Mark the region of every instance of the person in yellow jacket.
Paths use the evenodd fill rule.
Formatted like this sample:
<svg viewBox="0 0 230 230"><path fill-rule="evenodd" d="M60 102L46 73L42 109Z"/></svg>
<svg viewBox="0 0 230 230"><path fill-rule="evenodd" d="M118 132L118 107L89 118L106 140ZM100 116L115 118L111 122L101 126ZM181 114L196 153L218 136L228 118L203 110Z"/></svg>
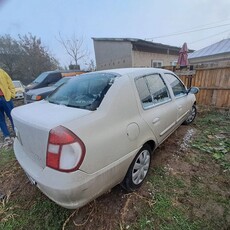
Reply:
<svg viewBox="0 0 230 230"><path fill-rule="evenodd" d="M13 131L14 129L14 124L11 115L11 111L14 107L12 99L13 98L15 97L15 88L12 81L10 77L4 70L0 68L0 127L3 133L4 137L4 145L8 145L12 144L12 140L10 137L10 133L8 129L6 123L5 116L6 114L10 121L11 123Z"/></svg>

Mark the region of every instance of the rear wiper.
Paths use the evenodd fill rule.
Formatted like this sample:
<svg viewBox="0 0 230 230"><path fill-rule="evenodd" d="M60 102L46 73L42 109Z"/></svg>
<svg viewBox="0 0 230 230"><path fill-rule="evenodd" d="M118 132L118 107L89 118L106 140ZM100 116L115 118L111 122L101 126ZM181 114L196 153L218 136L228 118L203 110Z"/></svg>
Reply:
<svg viewBox="0 0 230 230"><path fill-rule="evenodd" d="M64 106L75 108L79 108L82 109L82 107L80 106L72 105L68 104Z"/></svg>
<svg viewBox="0 0 230 230"><path fill-rule="evenodd" d="M91 106L92 105L81 106L73 105L69 105L69 104L65 106L69 107L76 108L88 110L92 111L96 109L92 109Z"/></svg>

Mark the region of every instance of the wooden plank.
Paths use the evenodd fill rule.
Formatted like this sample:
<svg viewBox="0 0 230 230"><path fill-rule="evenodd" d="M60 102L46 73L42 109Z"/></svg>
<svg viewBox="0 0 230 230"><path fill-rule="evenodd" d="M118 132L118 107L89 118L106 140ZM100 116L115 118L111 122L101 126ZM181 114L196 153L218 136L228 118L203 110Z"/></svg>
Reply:
<svg viewBox="0 0 230 230"><path fill-rule="evenodd" d="M227 108L225 107L230 107L230 100L229 102L230 94L230 68L228 67L229 68L207 69L200 69L196 71L196 74L193 79L194 79L194 83L192 85L196 86L200 88L200 92L197 95L197 102L203 105L222 107Z"/></svg>
<svg viewBox="0 0 230 230"><path fill-rule="evenodd" d="M230 90L230 87L226 88L214 87L199 87L199 89L208 90Z"/></svg>
<svg viewBox="0 0 230 230"><path fill-rule="evenodd" d="M201 68L197 68L195 65L195 73L192 77L192 81L191 85L196 86L200 88L200 92L196 96L198 105L199 104L221 108L221 107L230 109L230 61L226 61L226 65L221 64L219 65L208 65L208 68L204 66ZM182 71L176 70L176 72L187 87L189 83L189 75L186 75L186 73L182 74ZM192 73L187 70L188 74Z"/></svg>
<svg viewBox="0 0 230 230"><path fill-rule="evenodd" d="M192 74L192 76L196 74L196 70L176 70L175 73L179 76L191 76Z"/></svg>

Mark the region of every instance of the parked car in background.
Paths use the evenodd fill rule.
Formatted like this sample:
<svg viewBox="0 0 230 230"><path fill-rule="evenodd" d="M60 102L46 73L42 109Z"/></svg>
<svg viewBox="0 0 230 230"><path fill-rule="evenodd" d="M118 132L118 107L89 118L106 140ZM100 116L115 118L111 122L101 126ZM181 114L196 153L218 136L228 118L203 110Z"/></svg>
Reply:
<svg viewBox="0 0 230 230"><path fill-rule="evenodd" d="M15 89L16 93L15 94L15 99L22 99L24 98L25 86L20 82L22 81L17 80L13 80L13 82Z"/></svg>
<svg viewBox="0 0 230 230"><path fill-rule="evenodd" d="M25 95L24 102L25 104L37 101L39 101L46 98L46 97L58 87L66 82L72 78L74 77L65 77L63 78L62 78L54 84L54 85L37 89L33 89L26 92Z"/></svg>
<svg viewBox="0 0 230 230"><path fill-rule="evenodd" d="M125 69L114 69L84 74L68 81L52 93L44 100L14 108L12 112L16 133L14 144L14 151L17 159L32 183L51 199L61 206L68 208L79 208L119 183L129 191L133 191L141 186L150 168L152 152L183 123L188 124L192 122L196 115L196 100L194 95L199 89L194 87L187 89L178 77L172 72L167 70L151 68L129 68Z"/></svg>
<svg viewBox="0 0 230 230"><path fill-rule="evenodd" d="M36 89L53 85L54 84L63 77L69 76L73 76L78 75L84 73L84 71L72 70L68 70L70 71L49 71L41 73L35 80L26 86L25 90L26 92L32 89Z"/></svg>

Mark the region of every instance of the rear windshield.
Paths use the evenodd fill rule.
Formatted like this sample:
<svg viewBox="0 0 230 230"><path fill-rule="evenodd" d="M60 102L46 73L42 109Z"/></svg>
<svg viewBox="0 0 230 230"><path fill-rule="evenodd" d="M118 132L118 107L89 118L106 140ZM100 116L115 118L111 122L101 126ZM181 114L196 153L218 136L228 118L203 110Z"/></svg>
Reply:
<svg viewBox="0 0 230 230"><path fill-rule="evenodd" d="M106 93L113 83L116 75L108 73L92 73L88 74L84 74L76 78L70 80L65 83L55 90L47 99L50 103L59 104L71 107L84 109L91 110L95 110L98 108Z"/></svg>

